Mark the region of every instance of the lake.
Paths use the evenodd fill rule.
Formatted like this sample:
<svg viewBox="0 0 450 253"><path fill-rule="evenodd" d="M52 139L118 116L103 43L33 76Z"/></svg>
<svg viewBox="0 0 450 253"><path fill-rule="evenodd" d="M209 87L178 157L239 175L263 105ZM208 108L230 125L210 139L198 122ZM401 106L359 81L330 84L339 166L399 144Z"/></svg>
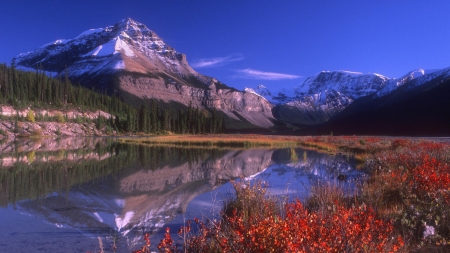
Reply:
<svg viewBox="0 0 450 253"><path fill-rule="evenodd" d="M2 225L0 229L0 252L99 252L101 244L106 252L113 252L113 245L117 246L116 252L130 252L142 246L142 235L147 232L151 234L152 247L156 247L164 233L164 228L170 227L174 239L178 238L176 233L186 220L196 218L216 218L225 200L233 197L233 188L229 180L263 180L267 182L271 194L292 198L304 198L308 196L310 186L320 183L342 184L352 192L356 180L366 177L364 173L355 168L357 162L349 155L330 155L300 148L270 149L213 149L185 147L144 146L122 143L113 138L60 138L56 139L25 139L12 142L0 141L0 220Z"/></svg>

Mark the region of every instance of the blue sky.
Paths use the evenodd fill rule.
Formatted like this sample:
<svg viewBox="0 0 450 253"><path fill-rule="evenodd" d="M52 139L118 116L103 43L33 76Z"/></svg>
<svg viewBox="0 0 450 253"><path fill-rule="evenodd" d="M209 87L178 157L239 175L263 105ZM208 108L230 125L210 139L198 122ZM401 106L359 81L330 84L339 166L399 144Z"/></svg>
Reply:
<svg viewBox="0 0 450 253"><path fill-rule="evenodd" d="M200 0L170 0L160 1L138 0L120 1L116 0L38 1L15 0L11 1L2 1L0 9L0 62L10 63L12 58L20 53L30 51L57 39L70 39L91 28L102 28L114 24L127 17L145 24L176 50L187 55L187 60L198 72L210 76L239 89L263 84L273 91L296 86L302 83L305 78L324 70L344 70L379 73L391 77L399 77L411 70L419 68L432 69L450 67L450 20L448 16L450 1L418 1L397 0L393 1L357 0L325 1L315 0L240 1Z"/></svg>

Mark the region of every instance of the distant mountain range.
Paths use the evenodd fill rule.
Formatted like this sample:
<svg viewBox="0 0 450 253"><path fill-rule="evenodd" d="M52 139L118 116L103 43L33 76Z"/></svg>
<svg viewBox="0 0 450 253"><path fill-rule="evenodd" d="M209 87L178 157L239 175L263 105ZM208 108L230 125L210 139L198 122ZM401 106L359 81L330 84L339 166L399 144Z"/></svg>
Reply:
<svg viewBox="0 0 450 253"><path fill-rule="evenodd" d="M226 117L226 127L231 130L260 129L292 129L292 125L298 128L299 133L324 133L333 131L337 134L419 134L437 135L450 134L450 126L447 122L449 103L445 100L450 94L447 87L450 76L450 68L438 70L414 70L399 78L389 78L380 74L343 71L323 71L306 79L295 91L293 95L276 94L261 85L253 89L249 88L239 91L222 83L214 78L199 74L189 66L185 55L178 52L167 44L145 25L128 18L112 26L85 31L75 38L68 40L59 40L45 45L31 52L21 54L14 59L15 65L31 68L37 68L60 75L66 75L72 80L86 86L118 95L125 101L138 107L146 99L156 99L167 106L176 107L186 107L190 105L207 111L214 110L222 112ZM418 126L417 122L421 122L420 127L411 128L410 124Z"/></svg>
<svg viewBox="0 0 450 253"><path fill-rule="evenodd" d="M275 117L298 125L315 125L324 123L336 116L354 102L365 97L369 96L373 99L388 95L401 87L409 87L408 90L416 89L426 83L436 79L442 80L449 76L449 69L427 71L419 69L410 72L398 79L387 77L379 74L371 73L366 74L346 71L323 71L316 75L307 78L302 85L295 90L295 96L287 99L288 102L279 104L274 109Z"/></svg>

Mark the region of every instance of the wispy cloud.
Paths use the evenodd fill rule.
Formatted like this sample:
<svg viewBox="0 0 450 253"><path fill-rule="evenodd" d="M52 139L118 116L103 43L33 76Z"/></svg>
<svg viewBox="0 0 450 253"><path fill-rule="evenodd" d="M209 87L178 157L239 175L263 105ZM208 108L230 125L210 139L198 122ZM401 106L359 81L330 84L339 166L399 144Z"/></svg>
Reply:
<svg viewBox="0 0 450 253"><path fill-rule="evenodd" d="M301 77L302 76L288 74L271 72L265 72L257 70L255 70L247 68L247 69L236 70L238 74L233 77L240 78L248 79L269 80L277 80L292 79L296 79Z"/></svg>
<svg viewBox="0 0 450 253"><path fill-rule="evenodd" d="M191 64L195 68L199 68L214 67L221 66L227 64L231 62L243 60L244 58L242 54L234 54L224 57L211 58L207 59L201 59Z"/></svg>

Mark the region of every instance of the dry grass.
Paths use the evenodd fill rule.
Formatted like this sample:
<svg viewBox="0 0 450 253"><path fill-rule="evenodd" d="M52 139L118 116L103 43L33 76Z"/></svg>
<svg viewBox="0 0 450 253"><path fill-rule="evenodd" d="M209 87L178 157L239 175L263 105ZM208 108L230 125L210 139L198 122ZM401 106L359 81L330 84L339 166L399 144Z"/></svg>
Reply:
<svg viewBox="0 0 450 253"><path fill-rule="evenodd" d="M249 134L208 134L204 135L175 135L155 136L135 138L120 138L120 141L129 143L159 145L185 146L221 148L225 147L238 148L267 147L301 147L305 149L314 150L331 154L342 153L352 153L359 161L364 161L367 156L366 154L390 147L393 139L384 138L345 136L340 137L330 136L283 136L271 135Z"/></svg>
<svg viewBox="0 0 450 253"><path fill-rule="evenodd" d="M160 136L137 138L121 138L120 141L130 143L154 145L190 146L195 147L227 148L241 148L264 147L296 147L300 146L302 137L290 136L273 136L249 134L244 135L236 134L231 135L229 134L219 134L217 135L174 135Z"/></svg>

